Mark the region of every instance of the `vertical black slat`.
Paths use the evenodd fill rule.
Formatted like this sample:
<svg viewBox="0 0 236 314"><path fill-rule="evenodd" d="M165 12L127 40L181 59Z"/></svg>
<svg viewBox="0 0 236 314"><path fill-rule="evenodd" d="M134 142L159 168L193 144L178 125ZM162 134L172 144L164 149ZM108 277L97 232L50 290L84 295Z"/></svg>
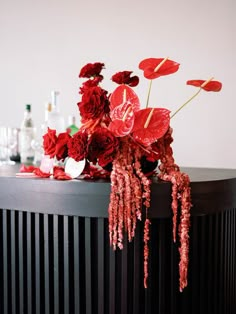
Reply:
<svg viewBox="0 0 236 314"><path fill-rule="evenodd" d="M199 313L203 313L206 309L207 292L206 285L206 279L208 275L206 271L206 268L208 264L208 259L206 243L207 227L207 216L204 216L200 217L200 252L201 250L200 259L200 273L199 271L200 284L199 297L200 297L199 301L200 309Z"/></svg>
<svg viewBox="0 0 236 314"><path fill-rule="evenodd" d="M234 209L232 209L232 213L233 217L232 222L233 220L232 228L233 232L232 233L232 267L233 265L232 274L232 279L233 287L232 291L233 295L233 310L234 308L236 312L236 248L235 250L236 246L236 208Z"/></svg>
<svg viewBox="0 0 236 314"><path fill-rule="evenodd" d="M9 266L8 261L8 238L7 231L8 233L7 214L7 210L3 210L3 227L2 225L3 231L3 278L4 286L3 284L4 310L4 314L8 314L8 271Z"/></svg>
<svg viewBox="0 0 236 314"><path fill-rule="evenodd" d="M98 250L98 285L97 289L98 293L98 314L103 314L104 312L104 218L98 218L97 232Z"/></svg>
<svg viewBox="0 0 236 314"><path fill-rule="evenodd" d="M45 314L50 314L50 291L49 272L49 218L47 214L44 214L44 278L45 288L44 286L45 292Z"/></svg>
<svg viewBox="0 0 236 314"><path fill-rule="evenodd" d="M192 300L191 313L194 314L199 314L199 292L200 288L199 275L200 270L199 265L200 254L199 251L199 236L200 238L199 229L199 225L200 217L194 216L192 216L192 222L191 231L192 229L191 236L191 243L192 259L190 260L191 270L191 283L192 295L191 302Z"/></svg>
<svg viewBox="0 0 236 314"><path fill-rule="evenodd" d="M15 314L16 312L16 256L15 252L16 248L15 237L15 227L16 229L15 220L15 211L11 210L10 213L11 219L10 226L11 224L10 230L11 228L11 298L12 314Z"/></svg>
<svg viewBox="0 0 236 314"><path fill-rule="evenodd" d="M218 292L219 283L218 285L219 278L219 265L218 261L219 255L219 216L220 215L216 214L212 217L214 217L212 242L211 244L213 248L212 263L213 264L208 267L212 267L213 276L212 293L212 301L211 303L212 307L211 311L216 314L218 310Z"/></svg>
<svg viewBox="0 0 236 314"><path fill-rule="evenodd" d="M23 212L20 211L18 217L18 238L19 258L19 312L20 314L24 314L25 313L24 302L24 258L23 239L23 232L24 227L23 216Z"/></svg>
<svg viewBox="0 0 236 314"><path fill-rule="evenodd" d="M227 279L228 283L228 310L230 314L232 311L232 301L233 303L232 294L232 274L231 263L232 257L231 253L232 237L232 219L231 210L228 210L227 213L228 219L226 227L228 235L227 248L228 246L227 254L228 264L227 268L228 267L227 273L228 273Z"/></svg>
<svg viewBox="0 0 236 314"><path fill-rule="evenodd" d="M212 246L212 259L209 265L210 270L211 268L212 274L212 282L211 286L212 287L208 286L208 291L211 287L211 298L210 302L209 307L210 312L217 313L218 309L218 306L217 301L218 303L217 296L218 291L219 271L218 257L219 255L219 216L220 215L216 214L212 216L212 240L210 244L209 242L209 246ZM210 308L211 305L211 310Z"/></svg>
<svg viewBox="0 0 236 314"><path fill-rule="evenodd" d="M223 305L223 313L227 313L227 297L228 299L227 292L228 292L227 289L227 240L228 242L227 233L227 211L226 211L223 213L224 217L222 229L223 231L223 270L223 292L223 301L222 299Z"/></svg>
<svg viewBox="0 0 236 314"><path fill-rule="evenodd" d="M35 291L36 299L35 298L36 304L36 314L40 314L41 312L41 296L40 292L41 282L41 271L40 262L41 258L40 245L40 214L36 213L35 216L35 289L36 287Z"/></svg>
<svg viewBox="0 0 236 314"><path fill-rule="evenodd" d="M91 226L91 222L90 218L85 218L85 280L86 288L85 286L86 298L86 314L92 314L92 300L91 271Z"/></svg>
<svg viewBox="0 0 236 314"><path fill-rule="evenodd" d="M226 244L225 242L226 248L226 279L225 277L226 283L226 289L227 293L226 304L226 312L230 313L231 311L230 312L231 304L230 306L231 300L231 280L230 275L231 277L230 270L230 261L231 257L230 254L231 236L231 231L230 214L230 210L228 210L225 212L226 216L226 222L225 226L226 238Z"/></svg>
<svg viewBox="0 0 236 314"><path fill-rule="evenodd" d="M207 301L206 308L209 314L212 311L213 305L214 302L212 302L213 298L213 283L214 279L213 270L214 266L212 265L214 264L213 255L214 246L213 243L214 243L213 238L212 222L214 217L211 215L208 216L207 235L207 239L206 237L207 243L208 263L206 264L207 270L207 279L208 277L207 283L206 283L208 287L207 290L208 294L207 297Z"/></svg>
<svg viewBox="0 0 236 314"><path fill-rule="evenodd" d="M79 226L79 218L77 217L73 217L73 221L74 233L73 232L74 240L74 285L74 311L76 314L80 314L80 274L79 269L80 265L79 246L79 235L80 231Z"/></svg>
<svg viewBox="0 0 236 314"><path fill-rule="evenodd" d="M140 307L140 299L141 295L140 293L140 289L143 285L143 279L140 274L142 265L141 264L141 256L143 256L141 246L141 241L142 239L138 236L141 232L140 227L140 223L138 223L136 227L136 235L133 240L134 242L134 250L133 271L133 313L131 314L141 314L143 313L141 308Z"/></svg>
<svg viewBox="0 0 236 314"><path fill-rule="evenodd" d="M224 223L224 214L222 211L219 215L219 235L220 233L219 240L219 254L218 258L219 268L219 274L218 272L219 280L218 299L219 300L218 305L218 314L220 314L224 313L223 310L223 305L224 293L223 289L224 289L223 285L224 271L224 227L223 229Z"/></svg>
<svg viewBox="0 0 236 314"><path fill-rule="evenodd" d="M234 275L233 272L233 256L234 258L233 251L233 239L234 229L233 231L234 222L233 218L234 218L233 214L233 210L230 210L229 213L230 234L230 242L229 257L230 261L229 268L229 279L230 285L229 289L230 293L230 312L232 313L236 308L234 308L233 303L235 302L234 300L234 296L233 291L234 293L233 284ZM234 248L235 250L235 247Z"/></svg>
<svg viewBox="0 0 236 314"><path fill-rule="evenodd" d="M232 247L233 253L232 257L233 255L233 290L234 292L233 291L234 308L236 312L236 248L235 250L236 246L236 208L234 209L233 210L233 217L234 215L233 222L233 245Z"/></svg>
<svg viewBox="0 0 236 314"><path fill-rule="evenodd" d="M64 216L63 218L64 236L64 314L68 314L70 313L69 302L70 304L69 297L70 290L69 281L69 220L68 216Z"/></svg>
<svg viewBox="0 0 236 314"><path fill-rule="evenodd" d="M128 302L127 298L128 294L128 267L127 263L128 255L128 246L127 248L128 243L126 234L125 233L123 240L123 248L121 252L121 310L122 314L127 314L128 306Z"/></svg>
<svg viewBox="0 0 236 314"><path fill-rule="evenodd" d="M31 226L32 220L31 213L29 212L27 212L27 254L27 312L28 314L32 314L32 246L31 237L32 239Z"/></svg>
<svg viewBox="0 0 236 314"><path fill-rule="evenodd" d="M230 273L229 271L230 277L229 279L230 283L230 312L232 313L234 309L234 286L233 281L235 278L234 279L233 266L233 256L234 258L233 251L233 236L234 232L233 228L234 224L234 219L233 210L230 210L230 247L229 255L230 261Z"/></svg>
<svg viewBox="0 0 236 314"><path fill-rule="evenodd" d="M116 255L115 252L112 247L110 247L109 254L109 314L112 313L116 313L115 309L115 305L116 297L115 299L116 291L115 287L116 285L116 281L115 272L116 274L115 259Z"/></svg>
<svg viewBox="0 0 236 314"><path fill-rule="evenodd" d="M58 221L58 215L53 215L53 272L54 290L53 288L54 296L53 294L54 302L54 314L58 314L59 312L59 267L59 240Z"/></svg>
<svg viewBox="0 0 236 314"><path fill-rule="evenodd" d="M3 237L2 230L3 232L2 224L3 226L2 217L2 209L0 209L0 253L1 251L0 258L0 313L3 313Z"/></svg>
<svg viewBox="0 0 236 314"><path fill-rule="evenodd" d="M170 265L171 269L170 270L171 274L170 281L170 308L171 314L176 314L177 304L176 290L177 292L179 289L179 280L178 263L179 259L178 261L179 255L177 254L178 252L177 245L172 236L172 234L168 235L171 237L171 251L170 256L171 260ZM173 228L172 224L171 223L171 228Z"/></svg>
<svg viewBox="0 0 236 314"><path fill-rule="evenodd" d="M158 231L158 249L159 267L158 278L159 292L158 309L159 313L165 313L165 288L166 264L166 257L165 259L166 254L165 249L166 251L165 238L165 229L164 220L159 224Z"/></svg>

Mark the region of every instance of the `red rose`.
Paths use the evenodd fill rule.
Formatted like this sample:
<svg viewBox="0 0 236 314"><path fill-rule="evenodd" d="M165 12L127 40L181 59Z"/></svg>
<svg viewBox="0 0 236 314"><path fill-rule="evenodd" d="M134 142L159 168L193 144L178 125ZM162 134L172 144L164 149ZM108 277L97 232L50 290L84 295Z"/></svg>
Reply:
<svg viewBox="0 0 236 314"><path fill-rule="evenodd" d="M86 157L87 153L87 134L84 132L79 131L72 136L74 137L71 137L68 143L68 156L73 158L74 160L78 161L82 160Z"/></svg>
<svg viewBox="0 0 236 314"><path fill-rule="evenodd" d="M113 75L111 79L112 79L112 81L118 84L125 84L130 86L133 87L137 86L139 82L139 80L138 76L135 76L131 77L132 71L122 71L124 72L119 72Z"/></svg>
<svg viewBox="0 0 236 314"><path fill-rule="evenodd" d="M82 97L82 101L78 103L79 110L81 115L81 120L83 124L86 120L93 119L101 118L104 114L109 112L109 101L107 95L107 91L103 90L100 86L95 86L84 90L84 93Z"/></svg>
<svg viewBox="0 0 236 314"><path fill-rule="evenodd" d="M79 77L87 78L94 77L100 75L100 73L104 66L104 63L101 63L98 62L94 63L89 63L82 68L80 72Z"/></svg>
<svg viewBox="0 0 236 314"><path fill-rule="evenodd" d="M93 79L90 79L83 83L82 86L83 87L80 87L79 93L82 94L88 89L92 87L97 86L102 80L102 76L98 76Z"/></svg>
<svg viewBox="0 0 236 314"><path fill-rule="evenodd" d="M43 136L43 146L45 154L50 156L50 158L53 158L55 156L56 144L57 141L56 130L55 130L48 128L48 132Z"/></svg>
<svg viewBox="0 0 236 314"><path fill-rule="evenodd" d="M102 167L106 166L109 163L113 161L114 155L116 152L118 148L119 143L118 140L108 129L104 128L99 128L92 134L89 140L88 145L88 160L94 163L98 162L98 164Z"/></svg>
<svg viewBox="0 0 236 314"><path fill-rule="evenodd" d="M65 133L61 133L59 134L57 139L55 153L57 160L63 160L67 157L68 149L67 145L69 140L71 137L66 131Z"/></svg>

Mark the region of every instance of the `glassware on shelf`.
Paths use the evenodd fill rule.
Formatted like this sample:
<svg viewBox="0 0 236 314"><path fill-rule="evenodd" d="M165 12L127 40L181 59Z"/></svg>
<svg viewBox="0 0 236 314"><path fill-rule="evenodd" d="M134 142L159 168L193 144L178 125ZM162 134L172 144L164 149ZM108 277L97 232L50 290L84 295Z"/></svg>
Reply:
<svg viewBox="0 0 236 314"><path fill-rule="evenodd" d="M15 163L15 161L11 160L10 157L12 154L12 153L16 147L18 142L18 137L17 139L18 134L17 132L17 128L7 127L3 127L5 126L1 127L0 128L0 165L14 165Z"/></svg>

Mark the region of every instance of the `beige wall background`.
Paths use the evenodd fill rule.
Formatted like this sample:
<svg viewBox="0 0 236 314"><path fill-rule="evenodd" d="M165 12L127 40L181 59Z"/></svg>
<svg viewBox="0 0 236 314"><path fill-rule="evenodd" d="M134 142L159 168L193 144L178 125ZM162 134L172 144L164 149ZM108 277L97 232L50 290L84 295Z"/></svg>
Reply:
<svg viewBox="0 0 236 314"><path fill-rule="evenodd" d="M80 98L78 90L83 81L77 77L81 67L89 62L105 62L106 68L103 72L105 79L102 86L111 92L115 86L110 80L111 75L118 71L129 70L140 76L140 83L136 90L144 106L146 100L148 84L138 69L138 65L141 60L148 57L167 57L181 63L180 69L176 74L154 81L150 102L151 106L168 108L174 111L197 90L184 84L189 79L207 79L213 76L224 84L221 93L211 93L201 92L199 96L171 121L174 131L174 147L176 162L182 166L194 166L236 168L236 132L235 75L236 66L235 59L236 9L235 0L177 0L148 0L144 1L130 0L115 1L111 0L90 1L72 0L0 0L0 100L1 106L0 125L19 126L23 116L25 103L32 103L33 117L37 127L44 121L44 103L49 100L51 90L55 89L60 91L60 107L65 119L71 114L75 114L79 123L79 113L76 105Z"/></svg>

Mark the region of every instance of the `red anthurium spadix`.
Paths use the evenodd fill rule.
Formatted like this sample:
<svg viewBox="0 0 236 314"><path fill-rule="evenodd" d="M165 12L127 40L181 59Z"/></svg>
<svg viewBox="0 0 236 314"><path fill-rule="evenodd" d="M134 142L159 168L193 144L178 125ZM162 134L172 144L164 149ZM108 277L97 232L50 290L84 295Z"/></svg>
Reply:
<svg viewBox="0 0 236 314"><path fill-rule="evenodd" d="M149 146L158 139L162 137L167 131L169 127L170 121L170 110L163 108L148 108L135 112L135 118L132 133L134 139L145 146Z"/></svg>
<svg viewBox="0 0 236 314"><path fill-rule="evenodd" d="M142 60L139 65L139 68L144 71L144 77L148 79L153 79L157 78L161 76L168 75L176 72L179 68L180 64L167 58L149 58Z"/></svg>
<svg viewBox="0 0 236 314"><path fill-rule="evenodd" d="M218 92L220 91L222 87L222 83L218 81L210 80L206 81L202 80L189 80L185 83L188 85L190 85L204 89L206 91Z"/></svg>
<svg viewBox="0 0 236 314"><path fill-rule="evenodd" d="M127 135L130 134L134 124L134 112L131 104L127 102L125 102L125 103L118 106L113 109L110 113L111 122L108 127L109 130L117 137L122 137Z"/></svg>
<svg viewBox="0 0 236 314"><path fill-rule="evenodd" d="M137 95L133 90L133 89L128 86L124 84L118 86L113 92L110 97L110 110L112 110L116 107L125 103L129 103L132 105L133 111L136 111L140 109L140 103L139 99Z"/></svg>

